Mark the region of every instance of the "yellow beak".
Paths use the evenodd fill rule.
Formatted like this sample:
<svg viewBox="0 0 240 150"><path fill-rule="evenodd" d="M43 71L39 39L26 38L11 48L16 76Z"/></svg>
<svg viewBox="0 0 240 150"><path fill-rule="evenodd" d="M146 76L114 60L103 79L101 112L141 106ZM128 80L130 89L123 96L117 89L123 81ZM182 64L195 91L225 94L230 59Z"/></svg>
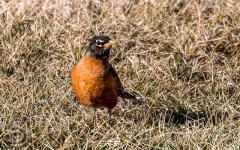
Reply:
<svg viewBox="0 0 240 150"><path fill-rule="evenodd" d="M114 45L116 43L114 41L110 41L102 46L105 47L103 48L109 47Z"/></svg>

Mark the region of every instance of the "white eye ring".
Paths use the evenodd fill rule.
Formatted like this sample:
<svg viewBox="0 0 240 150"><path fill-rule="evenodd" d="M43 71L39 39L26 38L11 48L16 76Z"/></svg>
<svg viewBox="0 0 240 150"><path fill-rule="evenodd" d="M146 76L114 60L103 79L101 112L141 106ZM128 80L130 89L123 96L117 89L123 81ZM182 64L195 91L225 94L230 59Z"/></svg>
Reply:
<svg viewBox="0 0 240 150"><path fill-rule="evenodd" d="M96 40L97 44L99 41L99 43L103 43L105 41L101 40Z"/></svg>
<svg viewBox="0 0 240 150"><path fill-rule="evenodd" d="M102 43L105 41L102 40L96 40L96 46L101 47L103 47Z"/></svg>

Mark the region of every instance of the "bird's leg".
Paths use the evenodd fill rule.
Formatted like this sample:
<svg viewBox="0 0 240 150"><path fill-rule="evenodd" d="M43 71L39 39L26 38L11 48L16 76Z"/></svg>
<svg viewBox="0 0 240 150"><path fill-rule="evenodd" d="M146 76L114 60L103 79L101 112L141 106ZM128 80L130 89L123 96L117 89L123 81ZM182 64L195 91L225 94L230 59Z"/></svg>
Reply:
<svg viewBox="0 0 240 150"><path fill-rule="evenodd" d="M96 121L96 110L97 109L93 108L94 112L93 113L93 118L92 119L94 125Z"/></svg>
<svg viewBox="0 0 240 150"><path fill-rule="evenodd" d="M108 123L110 126L110 120L112 113L111 109L108 109Z"/></svg>

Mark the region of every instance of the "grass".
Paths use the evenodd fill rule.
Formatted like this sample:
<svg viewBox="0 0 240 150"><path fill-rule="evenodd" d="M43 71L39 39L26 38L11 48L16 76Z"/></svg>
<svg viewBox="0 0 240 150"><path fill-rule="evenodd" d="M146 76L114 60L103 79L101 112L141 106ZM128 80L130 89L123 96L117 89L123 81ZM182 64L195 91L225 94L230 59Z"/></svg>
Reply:
<svg viewBox="0 0 240 150"><path fill-rule="evenodd" d="M121 1L90 1L86 0L60 1L41 1L33 0L19 1L15 0L5 1L0 0L0 7L0 110L0 149L22 148L27 149L164 149L240 149L240 105L240 6L238 1L224 0L217 0L213 2L209 0L191 1L180 0L176 1L147 0ZM112 120L114 126L110 127L107 124L107 114L105 110L98 110L97 125L93 126L91 121L93 110L80 105L75 98L71 87L69 74L73 65L77 63L92 37L100 34L105 34L118 43L116 47L112 49L110 61L119 74L126 91L136 95L141 98L137 103L129 101L127 105L123 105L121 100L114 110ZM17 141L20 137L24 137Z"/></svg>

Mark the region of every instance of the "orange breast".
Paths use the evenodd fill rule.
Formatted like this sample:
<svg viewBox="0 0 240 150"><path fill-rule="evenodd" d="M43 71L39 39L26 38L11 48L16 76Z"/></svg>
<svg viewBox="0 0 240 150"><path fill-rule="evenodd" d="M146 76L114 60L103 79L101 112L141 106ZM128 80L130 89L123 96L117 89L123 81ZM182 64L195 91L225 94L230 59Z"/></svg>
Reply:
<svg viewBox="0 0 240 150"><path fill-rule="evenodd" d="M71 71L71 80L73 89L76 96L80 103L87 106L96 107L103 107L111 109L115 107L117 103L118 97L117 93L115 89L115 82L114 78L108 70L109 66L108 62L102 60L98 60L88 56L85 56L80 60L78 64L73 67Z"/></svg>

